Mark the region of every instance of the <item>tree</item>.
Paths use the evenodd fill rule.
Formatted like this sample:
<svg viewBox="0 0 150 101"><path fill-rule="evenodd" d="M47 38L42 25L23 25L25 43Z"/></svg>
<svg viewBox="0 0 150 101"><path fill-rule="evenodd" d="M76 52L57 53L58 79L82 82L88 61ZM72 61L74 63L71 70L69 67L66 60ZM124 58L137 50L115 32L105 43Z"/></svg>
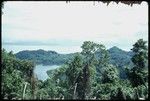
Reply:
<svg viewBox="0 0 150 101"><path fill-rule="evenodd" d="M103 67L101 71L102 75L102 81L101 79L102 83L112 83L118 80L119 80L119 75L118 71L116 67L112 65L108 65L107 67Z"/></svg>
<svg viewBox="0 0 150 101"><path fill-rule="evenodd" d="M85 99L89 98L92 93L91 88L95 78L96 66L96 65L101 64L99 63L103 61L105 64L107 60L107 55L104 53L106 53L105 48L106 47L101 44L97 44L93 42L89 41L85 41L82 46L81 45L82 50L81 54L83 55L83 66L82 73L81 71L79 75L78 81L80 81L78 85L77 90L80 89L80 92L77 92L80 94L78 94L80 99ZM97 56L99 57L96 57L96 55L97 53L98 54Z"/></svg>
<svg viewBox="0 0 150 101"><path fill-rule="evenodd" d="M132 62L134 63L134 67L132 69L128 70L128 74L127 72L129 78L132 83L133 86L136 87L139 85L145 84L147 82L148 78L148 73L146 65L148 62L147 63L148 59L148 49L146 43L147 42L142 39L139 39L133 46L133 48L131 49L134 53L134 56L132 58Z"/></svg>
<svg viewBox="0 0 150 101"><path fill-rule="evenodd" d="M144 39L139 39L133 46L133 48L131 49L134 53L134 56L131 58L133 63L134 63L134 67L130 69L127 69L127 73L128 77L132 84L132 86L136 88L136 94L135 92L136 98L137 99L139 99L140 90L139 92L138 87L144 85L145 89L144 89L146 93L145 93L144 97L146 98L146 96L148 93L148 85L146 85L148 82L148 64L147 66L148 62L148 48L146 44L146 41L142 40Z"/></svg>
<svg viewBox="0 0 150 101"><path fill-rule="evenodd" d="M138 70L139 69L145 68L148 57L148 48L146 44L147 42L142 39L139 39L133 46L133 48L131 50L135 53L133 57L132 56L132 61Z"/></svg>
<svg viewBox="0 0 150 101"><path fill-rule="evenodd" d="M78 54L74 57L73 61L70 61L72 62L68 64L69 66L66 71L66 75L68 79L68 85L70 85L70 87L69 91L72 99L75 99L77 94L76 93L76 89L78 85L77 79L79 75L80 71L81 72L83 64L82 58L80 54Z"/></svg>
<svg viewBox="0 0 150 101"><path fill-rule="evenodd" d="M28 74L33 68L32 62L30 65L30 62L26 61L23 61L16 59L12 51L8 53L7 53L4 48L2 51L2 95L3 99L22 99L22 95L26 95L22 93L26 92L22 89L24 89L24 83L27 82L28 82L30 87L29 86L27 90L27 92L31 90L30 88L31 87L30 82L30 80L25 77L28 77Z"/></svg>
<svg viewBox="0 0 150 101"><path fill-rule="evenodd" d="M79 84L77 88L78 91L78 88L81 88L79 94L78 94L80 99L84 99L88 98L91 87L92 79L92 75L93 77L92 71L94 68L94 63L96 62L95 55L96 50L98 50L97 45L96 43L88 41L85 41L81 47L82 49L81 55L82 54L84 58L83 64L83 68L81 74L80 72L80 77L78 78Z"/></svg>
<svg viewBox="0 0 150 101"><path fill-rule="evenodd" d="M120 86L119 88L118 86L116 95L112 95L111 93L111 100L126 100L126 97L124 93L122 88Z"/></svg>
<svg viewBox="0 0 150 101"><path fill-rule="evenodd" d="M93 89L93 96L97 97L96 98L96 99L103 100L107 100L111 98L111 99L115 98L115 97L117 93L117 89L120 83L119 82L119 75L118 71L116 67L110 64L107 64L107 65L101 68L101 75L96 78L98 78L101 80L98 82L96 81L94 86Z"/></svg>
<svg viewBox="0 0 150 101"><path fill-rule="evenodd" d="M68 79L66 73L66 69L67 71L68 66L69 65L65 64L63 65L59 68L55 69L52 73L53 73L50 78L50 79L47 80L50 82L45 84L49 86L46 87L46 89L48 89L49 96L54 98L58 97L57 98L61 99L63 97L66 99L68 99L69 92L68 92L70 85L68 85ZM50 92L52 93L54 94L50 94Z"/></svg>

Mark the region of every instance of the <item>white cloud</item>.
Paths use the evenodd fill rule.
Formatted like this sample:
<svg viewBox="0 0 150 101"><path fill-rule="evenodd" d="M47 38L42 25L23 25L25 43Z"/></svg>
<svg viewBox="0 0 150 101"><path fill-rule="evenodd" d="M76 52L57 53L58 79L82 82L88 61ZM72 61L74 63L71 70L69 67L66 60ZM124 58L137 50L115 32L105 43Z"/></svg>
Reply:
<svg viewBox="0 0 150 101"><path fill-rule="evenodd" d="M20 2L15 1L11 2L12 1L7 1L4 6L4 11L3 9L4 14L2 16L2 37L3 41L27 41L32 40L39 41L44 42L42 41L50 42L56 40L68 40L68 44L72 39L72 43L76 42L80 43L86 40L89 40L97 42L103 42L108 47L112 46L116 43L123 48L124 42L122 41L129 41L128 46L132 46L133 42L142 37L146 40L148 40L148 7L147 3L142 3L142 5L136 5L130 6L119 3L118 5L112 2L107 7L106 4L96 2L94 7L93 2L71 2L67 5L66 2L30 2L18 1ZM137 35L140 31L142 35ZM65 41L64 44L67 44Z"/></svg>

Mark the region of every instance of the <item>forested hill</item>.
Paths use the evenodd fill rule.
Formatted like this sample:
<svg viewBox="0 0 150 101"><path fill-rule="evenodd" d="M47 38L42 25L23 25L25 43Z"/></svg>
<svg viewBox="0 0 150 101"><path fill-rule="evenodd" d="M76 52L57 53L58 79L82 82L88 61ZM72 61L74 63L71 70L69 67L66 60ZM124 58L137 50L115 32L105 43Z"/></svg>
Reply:
<svg viewBox="0 0 150 101"><path fill-rule="evenodd" d="M108 51L110 55L110 63L113 63L111 64L116 65L120 67L127 65L132 65L133 64L131 60L132 55L133 57L133 52L129 51L129 52L122 50L115 46L111 48L108 50Z"/></svg>
<svg viewBox="0 0 150 101"><path fill-rule="evenodd" d="M64 54L60 54L54 51L47 51L40 49L38 50L33 50L31 51L27 50L21 51L16 54L15 54L17 58L22 59L33 60L37 64L52 65L59 65L63 64L69 60L73 59L72 58L75 54L76 53ZM122 50L115 46L109 49L108 50L108 51L110 55L110 63L114 64L115 65L122 66L127 65L131 65L132 63L130 59L133 54L131 53L133 52L127 52Z"/></svg>
<svg viewBox="0 0 150 101"><path fill-rule="evenodd" d="M39 50L35 50L31 51L27 50L18 52L19 53L15 54L17 58L21 59L34 60L32 61L36 62L36 64L51 65L59 65L63 64L69 60L73 57L75 53L67 54L60 54L54 51L47 51L40 49Z"/></svg>
<svg viewBox="0 0 150 101"><path fill-rule="evenodd" d="M125 71L125 68L122 66L126 66L131 67L133 66L133 64L131 60L132 55L133 57L133 52L129 51L129 52L122 50L115 46L111 48L108 50L108 51L110 55L110 63L114 65L118 65L117 66L120 72L120 77L122 78L126 78L126 75L124 71Z"/></svg>

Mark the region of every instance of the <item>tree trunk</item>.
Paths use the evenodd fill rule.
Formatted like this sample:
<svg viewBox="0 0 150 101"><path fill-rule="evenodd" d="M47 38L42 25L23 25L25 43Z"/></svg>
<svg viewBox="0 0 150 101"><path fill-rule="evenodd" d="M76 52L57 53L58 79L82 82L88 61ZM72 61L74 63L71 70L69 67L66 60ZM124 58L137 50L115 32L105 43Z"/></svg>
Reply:
<svg viewBox="0 0 150 101"><path fill-rule="evenodd" d="M27 82L25 82L25 85L23 91L23 97L22 97L24 100L25 96L25 91L27 86Z"/></svg>
<svg viewBox="0 0 150 101"><path fill-rule="evenodd" d="M73 97L73 99L76 99L76 94L75 96L76 92L77 84L76 82L75 87Z"/></svg>

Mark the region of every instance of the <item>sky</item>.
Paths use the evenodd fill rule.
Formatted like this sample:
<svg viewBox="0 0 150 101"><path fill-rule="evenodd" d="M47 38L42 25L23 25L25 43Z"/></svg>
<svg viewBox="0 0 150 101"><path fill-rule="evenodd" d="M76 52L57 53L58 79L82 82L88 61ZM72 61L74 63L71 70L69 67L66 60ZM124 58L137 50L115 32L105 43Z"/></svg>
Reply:
<svg viewBox="0 0 150 101"><path fill-rule="evenodd" d="M3 11L2 18L2 47L9 51L12 50L15 52L18 52L22 50L33 50L40 49L49 50L53 50L60 53L66 53L81 52L81 46L84 41L92 41L100 44L104 44L106 47L108 49L114 46L116 46L124 50L129 51L132 47L132 46L138 39L142 38L148 42L148 3L143 1L141 5L136 4L131 7L131 6L120 3L118 5L114 2L112 2L108 5L101 2L92 2L94 1L84 2L74 1L67 3L64 1L48 1L50 2L42 1L28 1L30 2L24 1L8 1L4 3L4 8L1 10Z"/></svg>

